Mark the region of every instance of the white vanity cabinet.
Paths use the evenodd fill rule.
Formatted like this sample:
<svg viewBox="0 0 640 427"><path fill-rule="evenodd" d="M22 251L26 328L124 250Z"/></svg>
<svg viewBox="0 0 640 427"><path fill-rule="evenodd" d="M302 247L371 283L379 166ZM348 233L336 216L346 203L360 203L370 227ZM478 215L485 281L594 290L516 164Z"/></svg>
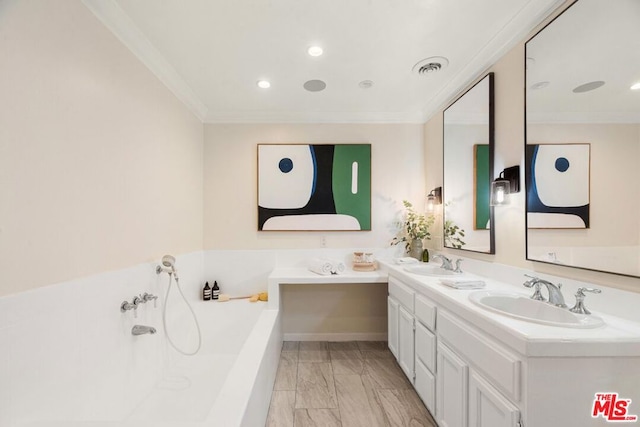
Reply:
<svg viewBox="0 0 640 427"><path fill-rule="evenodd" d="M425 297L416 293L412 288L392 276L389 281L388 313L389 339L389 348L395 356L400 366L431 413L435 413L436 409L436 337L435 333L436 311L436 306Z"/></svg>
<svg viewBox="0 0 640 427"><path fill-rule="evenodd" d="M440 427L466 427L468 418L467 392L468 384L468 364L446 346L439 342L438 349L437 400L436 421Z"/></svg>
<svg viewBox="0 0 640 427"><path fill-rule="evenodd" d="M478 329L449 312L440 309L439 316L438 331L437 419L440 426L455 427L517 427L520 421L520 411L514 403L520 401L521 391L522 362L519 357Z"/></svg>
<svg viewBox="0 0 640 427"><path fill-rule="evenodd" d="M416 294L415 299L415 389L425 404L427 408L432 414L436 414L436 358L437 350L436 346L437 342L435 332L436 312L436 308L435 304L422 295Z"/></svg>
<svg viewBox="0 0 640 427"><path fill-rule="evenodd" d="M520 412L517 407L510 402L484 379L477 373L472 370L469 377L468 392L468 411L469 427L508 427L519 426L520 418Z"/></svg>
<svg viewBox="0 0 640 427"><path fill-rule="evenodd" d="M439 427L520 427L520 410L514 402L519 402L521 397L522 362L519 357L472 325L450 312L442 309L431 299L394 276L390 276L388 304L389 347L429 411L434 415Z"/></svg>
<svg viewBox="0 0 640 427"><path fill-rule="evenodd" d="M398 359L398 352L399 332L398 327L399 305L398 301L393 297L389 294L387 302L388 310L388 346L393 355Z"/></svg>
<svg viewBox="0 0 640 427"><path fill-rule="evenodd" d="M415 326L414 311L414 301L415 291L406 285L393 278L389 278L389 284L388 307L388 344L391 351L397 359L400 366L410 380L413 385L414 382L414 330Z"/></svg>

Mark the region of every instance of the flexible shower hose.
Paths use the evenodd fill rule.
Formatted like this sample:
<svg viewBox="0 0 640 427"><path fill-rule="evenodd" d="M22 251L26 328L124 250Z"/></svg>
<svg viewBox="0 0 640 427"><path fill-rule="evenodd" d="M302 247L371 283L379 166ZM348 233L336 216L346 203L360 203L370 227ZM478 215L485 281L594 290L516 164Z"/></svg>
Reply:
<svg viewBox="0 0 640 427"><path fill-rule="evenodd" d="M173 348L178 352L186 356L192 356L196 354L201 348L202 338L199 323L195 314L190 304L184 295L179 284L178 276L176 276L176 286L180 294L187 305L190 311L195 323L197 329L198 335L198 344L196 349L192 352L186 352L177 347L170 337L167 327L166 318L166 311L168 299L171 288L172 282L172 278L173 274L169 273L169 285L165 297L162 316L163 318L163 324L165 335L168 341Z"/></svg>

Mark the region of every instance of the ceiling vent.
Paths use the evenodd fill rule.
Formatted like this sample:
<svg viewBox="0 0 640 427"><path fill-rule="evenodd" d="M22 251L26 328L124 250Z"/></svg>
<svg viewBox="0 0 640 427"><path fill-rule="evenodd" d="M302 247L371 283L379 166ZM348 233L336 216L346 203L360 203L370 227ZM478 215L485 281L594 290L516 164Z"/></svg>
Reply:
<svg viewBox="0 0 640 427"><path fill-rule="evenodd" d="M415 64L411 70L419 75L426 75L434 73L439 71L444 68L448 66L449 62L446 58L437 56L424 59Z"/></svg>

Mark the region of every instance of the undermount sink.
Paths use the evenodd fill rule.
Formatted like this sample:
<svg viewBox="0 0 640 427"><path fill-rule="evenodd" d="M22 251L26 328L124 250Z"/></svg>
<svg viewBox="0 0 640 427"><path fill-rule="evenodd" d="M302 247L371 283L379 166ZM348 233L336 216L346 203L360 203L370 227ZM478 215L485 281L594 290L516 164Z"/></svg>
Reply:
<svg viewBox="0 0 640 427"><path fill-rule="evenodd" d="M595 328L603 325L604 321L600 318L592 315L584 315L572 313L568 309L558 307L517 294L503 292L489 291L479 291L469 294L469 300L485 309L522 320L537 323L554 326L576 328Z"/></svg>
<svg viewBox="0 0 640 427"><path fill-rule="evenodd" d="M441 276L448 276L456 274L452 271L443 269L443 268L431 265L413 265L404 267L404 270L410 273L427 276L434 276L436 277Z"/></svg>

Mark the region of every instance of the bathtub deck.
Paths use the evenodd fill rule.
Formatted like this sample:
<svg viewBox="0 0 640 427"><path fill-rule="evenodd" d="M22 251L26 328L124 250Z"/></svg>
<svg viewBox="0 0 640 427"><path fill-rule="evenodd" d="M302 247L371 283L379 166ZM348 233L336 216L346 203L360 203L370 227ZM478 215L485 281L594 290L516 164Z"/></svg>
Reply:
<svg viewBox="0 0 640 427"><path fill-rule="evenodd" d="M320 426L324 427L379 426L395 426L436 427L435 422L408 381L384 342L285 342L283 346L266 427Z"/></svg>

